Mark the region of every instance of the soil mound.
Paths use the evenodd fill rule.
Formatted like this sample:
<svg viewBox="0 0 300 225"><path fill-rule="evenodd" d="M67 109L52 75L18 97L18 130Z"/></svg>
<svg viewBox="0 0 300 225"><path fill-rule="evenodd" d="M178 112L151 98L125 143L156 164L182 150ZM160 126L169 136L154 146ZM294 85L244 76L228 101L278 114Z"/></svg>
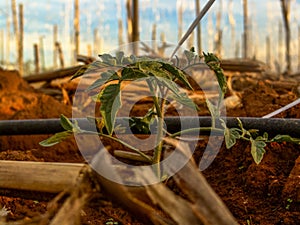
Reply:
<svg viewBox="0 0 300 225"><path fill-rule="evenodd" d="M67 116L71 116L71 107L64 104L58 101L52 97L44 94L37 91L21 78L17 71L10 71L0 70L0 120L36 119L51 118L58 118L62 114ZM68 161L68 154L71 154L72 161L77 158L79 162L83 160L78 152L76 144L73 139L53 147L47 148L41 147L38 143L48 137L50 135L20 135L18 136L0 136L0 151L11 150L16 150L20 152L19 155L18 160L23 160L22 155L23 155L22 151L32 150L34 155L33 160L39 159L41 161ZM9 159L9 154L3 159Z"/></svg>

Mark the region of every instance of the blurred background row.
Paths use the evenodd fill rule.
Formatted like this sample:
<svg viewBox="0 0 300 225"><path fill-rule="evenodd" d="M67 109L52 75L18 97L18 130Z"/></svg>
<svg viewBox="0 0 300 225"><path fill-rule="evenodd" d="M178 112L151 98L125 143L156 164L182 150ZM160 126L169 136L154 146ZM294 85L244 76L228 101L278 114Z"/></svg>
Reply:
<svg viewBox="0 0 300 225"><path fill-rule="evenodd" d="M133 41L142 41L157 40L169 43L174 47L193 21L197 14L208 1L204 0L166 0L162 1L154 0L61 0L0 0L0 67L11 69L18 69L23 76L71 66L77 64L77 56L81 55L95 58L100 54L117 50L120 46ZM202 20L198 27L184 44L184 49L194 46L197 52L213 52L223 59L243 58L254 59L264 62L274 71L278 73L291 73L300 71L300 0L216 0L212 7ZM160 54L164 54L165 47L153 44L151 48Z"/></svg>

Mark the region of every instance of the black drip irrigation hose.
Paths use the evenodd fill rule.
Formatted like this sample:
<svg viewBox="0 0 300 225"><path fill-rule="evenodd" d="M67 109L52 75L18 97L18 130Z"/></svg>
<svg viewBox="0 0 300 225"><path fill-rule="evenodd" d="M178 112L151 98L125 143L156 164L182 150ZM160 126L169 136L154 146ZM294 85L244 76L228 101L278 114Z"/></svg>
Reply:
<svg viewBox="0 0 300 225"><path fill-rule="evenodd" d="M0 135L23 135L46 134L53 134L64 130L60 124L60 119L33 119L31 120L0 120ZM242 117L239 118L242 122L245 129L257 129L260 133L267 132L271 136L278 134L286 134L295 137L300 137L300 119L267 118ZM165 122L168 132L173 133L180 131L182 129L202 127L211 127L211 117L166 117ZM86 118L75 118L78 122L80 128L86 130L95 130L95 128ZM238 127L238 120L234 117L223 118L229 128ZM120 124L123 127L128 127L128 117L120 117L116 119L116 125ZM125 129L124 133L131 133L129 129ZM222 128L219 124L217 128Z"/></svg>

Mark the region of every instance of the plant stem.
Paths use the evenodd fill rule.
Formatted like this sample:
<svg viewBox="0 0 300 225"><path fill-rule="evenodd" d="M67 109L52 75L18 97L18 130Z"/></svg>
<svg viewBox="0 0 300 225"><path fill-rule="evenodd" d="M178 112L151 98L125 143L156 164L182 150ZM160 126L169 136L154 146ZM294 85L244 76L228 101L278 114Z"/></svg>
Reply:
<svg viewBox="0 0 300 225"><path fill-rule="evenodd" d="M147 83L149 87L151 93L152 93L154 105L155 107L158 119L156 143L158 143L155 149L153 159L153 163L156 164L156 172L159 179L161 176L160 167L160 163L162 151L163 143L162 139L163 135L163 125L164 117L163 110L165 102L163 95L161 98L161 105L159 102L159 98L155 95L155 91L153 86L150 80L147 80ZM163 90L160 90L161 94L163 93Z"/></svg>
<svg viewBox="0 0 300 225"><path fill-rule="evenodd" d="M222 129L211 127L196 127L198 128L194 128L186 129L172 134L168 137L174 137L178 136L182 134L185 134L196 131L211 131L209 132L213 131L219 133L223 135L224 134L224 130Z"/></svg>
<svg viewBox="0 0 300 225"><path fill-rule="evenodd" d="M214 114L214 112L211 116L211 125L212 129L214 129L216 124L216 118Z"/></svg>
<svg viewBox="0 0 300 225"><path fill-rule="evenodd" d="M132 150L140 155L147 160L147 162L151 163L153 160L152 158L142 152L138 149L119 139L111 136L109 135L104 134L96 132L90 131L82 130L81 134L85 134L96 135L102 136L108 138L117 142Z"/></svg>

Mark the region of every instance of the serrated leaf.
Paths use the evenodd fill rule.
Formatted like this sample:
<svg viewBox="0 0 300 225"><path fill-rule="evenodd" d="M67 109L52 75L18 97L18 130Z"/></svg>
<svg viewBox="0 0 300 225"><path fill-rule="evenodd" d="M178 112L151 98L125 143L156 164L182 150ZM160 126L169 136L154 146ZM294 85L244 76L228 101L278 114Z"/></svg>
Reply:
<svg viewBox="0 0 300 225"><path fill-rule="evenodd" d="M283 141L292 143L296 144L300 144L300 139L298 138L294 138L288 135L277 135L269 141L274 142L283 142Z"/></svg>
<svg viewBox="0 0 300 225"><path fill-rule="evenodd" d="M218 118L220 117L219 112L217 107L210 102L208 98L206 98L206 102L208 110L209 110L211 115L213 116L211 117Z"/></svg>
<svg viewBox="0 0 300 225"><path fill-rule="evenodd" d="M113 132L115 121L116 115L121 106L121 98L120 87L120 83L117 84L111 84L107 86L101 91L100 98L101 104L100 108L100 112L104 120L105 126L110 136Z"/></svg>
<svg viewBox="0 0 300 225"><path fill-rule="evenodd" d="M135 63L135 61L133 61L131 57L123 57L123 59L122 64L125 65L129 65Z"/></svg>
<svg viewBox="0 0 300 225"><path fill-rule="evenodd" d="M129 122L130 128L138 129L137 130L138 132L142 134L149 134L151 133L150 129L150 125L151 125L150 121L144 119L144 118L143 118L134 117L130 118Z"/></svg>
<svg viewBox="0 0 300 225"><path fill-rule="evenodd" d="M100 102L100 94L98 93L96 94L91 96L91 99L95 102Z"/></svg>
<svg viewBox="0 0 300 225"><path fill-rule="evenodd" d="M242 133L241 136L245 137L246 135L251 136L252 136L250 131L249 131L245 129L244 129L242 121L241 122L240 118L238 118L237 117L238 125L240 128Z"/></svg>
<svg viewBox="0 0 300 225"><path fill-rule="evenodd" d="M151 124L153 124L155 117L156 113L154 112L154 108L150 108L144 117L140 118L138 117L131 117L129 120L130 128L138 129L137 130L138 132L142 134L150 134L151 132L150 128Z"/></svg>
<svg viewBox="0 0 300 225"><path fill-rule="evenodd" d="M221 92L221 94L219 98L219 103L223 99L227 89L227 83L226 78L221 67L220 66L220 61L218 58L218 57L211 53L206 53L208 54L203 53L205 62L214 72L216 76Z"/></svg>
<svg viewBox="0 0 300 225"><path fill-rule="evenodd" d="M60 123L63 128L68 131L72 131L73 129L73 125L71 121L66 117L62 114L61 113L60 119Z"/></svg>
<svg viewBox="0 0 300 225"><path fill-rule="evenodd" d="M192 51L185 50L184 53L187 59L189 65L193 60L194 60L196 56L194 52Z"/></svg>
<svg viewBox="0 0 300 225"><path fill-rule="evenodd" d="M141 61L137 63L138 69L144 73L152 76L159 77L163 77L167 79L172 79L172 78L162 67L162 63L158 61L154 61L144 60L146 61Z"/></svg>
<svg viewBox="0 0 300 225"><path fill-rule="evenodd" d="M141 79L147 77L148 77L148 75L135 68L127 68L127 67L123 69L121 73L121 79L124 80L134 80Z"/></svg>
<svg viewBox="0 0 300 225"><path fill-rule="evenodd" d="M94 61L93 63L87 65L83 65L72 77L71 80L72 80L78 77L92 73L96 73L99 69L107 67L108 65L102 62L98 61Z"/></svg>
<svg viewBox="0 0 300 225"><path fill-rule="evenodd" d="M193 89L187 78L185 73L179 69L172 65L167 63L163 63L163 68L173 75L176 78L183 83L185 87L191 89L189 90L193 90Z"/></svg>
<svg viewBox="0 0 300 225"><path fill-rule="evenodd" d="M84 75L88 69L90 65L89 64L87 65L82 66L78 71L77 69L77 72L71 77L71 81L72 80L79 77Z"/></svg>
<svg viewBox="0 0 300 225"><path fill-rule="evenodd" d="M265 153L265 149L263 149L267 146L266 145L265 141L255 139L255 140L251 138L250 137L251 147L251 154L256 164L258 164L262 161L264 153Z"/></svg>
<svg viewBox="0 0 300 225"><path fill-rule="evenodd" d="M169 97L173 98L176 101L183 105L184 105L192 109L198 110L198 108L197 104L195 104L193 100L189 98L189 96L185 93L179 93L176 95L174 94Z"/></svg>
<svg viewBox="0 0 300 225"><path fill-rule="evenodd" d="M156 77L156 78L159 82L158 86L159 85L162 85L167 88L175 95L179 98L181 98L180 93L180 91L177 84L173 81L162 77Z"/></svg>
<svg viewBox="0 0 300 225"><path fill-rule="evenodd" d="M116 53L116 61L118 65L122 65L123 63L124 56L124 52L120 51Z"/></svg>
<svg viewBox="0 0 300 225"><path fill-rule="evenodd" d="M237 128L230 128L230 129L226 127L224 130L224 135L226 148L229 149L235 145L236 144L236 140L240 138L240 130Z"/></svg>
<svg viewBox="0 0 300 225"><path fill-rule="evenodd" d="M116 57L111 56L113 55L108 54L104 53L106 54L98 55L102 63L106 65L107 66L116 66L117 64L117 62Z"/></svg>
<svg viewBox="0 0 300 225"><path fill-rule="evenodd" d="M87 92L102 86L104 84L111 81L115 80L119 80L119 77L115 71L110 70L102 73L101 72L101 77L92 83L86 90Z"/></svg>
<svg viewBox="0 0 300 225"><path fill-rule="evenodd" d="M59 143L68 138L72 136L73 134L73 132L71 131L62 131L64 132L60 132L55 134L47 139L40 142L38 143L42 146L45 147L49 147Z"/></svg>

